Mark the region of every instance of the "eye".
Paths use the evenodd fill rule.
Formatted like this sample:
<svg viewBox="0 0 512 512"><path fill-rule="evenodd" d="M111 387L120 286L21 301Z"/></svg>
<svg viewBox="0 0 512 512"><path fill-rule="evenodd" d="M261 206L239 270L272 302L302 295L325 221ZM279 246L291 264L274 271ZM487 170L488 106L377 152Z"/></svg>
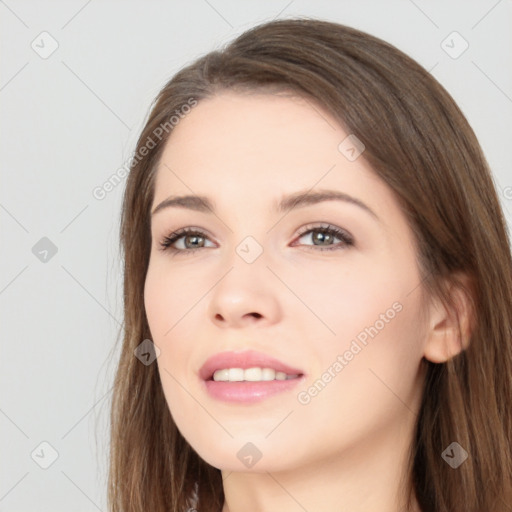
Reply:
<svg viewBox="0 0 512 512"><path fill-rule="evenodd" d="M346 247L354 245L354 239L349 233L342 229L331 225L317 226L307 225L299 236L299 239L312 235L310 239L313 241L313 246L305 246L309 249L314 247L321 251L342 249ZM337 244L333 243L334 239L338 239L342 242Z"/></svg>
<svg viewBox="0 0 512 512"><path fill-rule="evenodd" d="M171 233L160 242L161 250L176 253L185 253L189 254L199 249L203 248L207 239L206 235L201 231L194 228L184 228ZM183 239L185 246L183 248L173 247L177 242L181 241Z"/></svg>
<svg viewBox="0 0 512 512"><path fill-rule="evenodd" d="M315 248L321 251L342 249L355 244L353 238L349 233L342 229L328 224L329 225L317 226L311 225L305 226L299 235L299 239L312 235L313 245L305 245L308 249ZM168 251L172 253L190 254L200 249L205 248L208 237L203 231L193 228L182 228L166 236L160 243L160 247L162 251ZM336 239L340 240L340 243L333 243ZM183 240L182 244L177 243ZM177 245L182 245L182 247L177 247Z"/></svg>

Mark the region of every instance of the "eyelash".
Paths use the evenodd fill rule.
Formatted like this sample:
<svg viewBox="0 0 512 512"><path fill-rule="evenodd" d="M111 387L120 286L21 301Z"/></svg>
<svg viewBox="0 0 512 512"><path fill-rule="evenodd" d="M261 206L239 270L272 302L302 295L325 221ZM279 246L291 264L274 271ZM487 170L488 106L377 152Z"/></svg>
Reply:
<svg viewBox="0 0 512 512"><path fill-rule="evenodd" d="M312 249L316 248L321 251L326 251L339 250L354 245L354 241L350 234L343 230L332 225L316 226L307 225L298 236L299 238L316 230L328 235L332 235L336 238L341 239L342 243L328 247L316 246L304 246ZM172 247L172 244L187 235L198 235L206 238L206 234L199 230L192 228L183 228L171 233L160 242L160 250L170 252L175 254L180 253L189 255L200 249L204 249L206 247L199 247L191 249L177 249Z"/></svg>

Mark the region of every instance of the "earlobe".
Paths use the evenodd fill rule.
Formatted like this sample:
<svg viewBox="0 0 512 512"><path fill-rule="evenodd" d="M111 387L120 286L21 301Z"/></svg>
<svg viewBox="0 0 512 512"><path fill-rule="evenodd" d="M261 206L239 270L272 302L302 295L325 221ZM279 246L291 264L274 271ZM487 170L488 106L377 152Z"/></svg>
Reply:
<svg viewBox="0 0 512 512"><path fill-rule="evenodd" d="M458 280L453 281L449 286L449 294L450 300L449 304L444 304L439 297L431 303L429 312L428 325L425 342L424 357L428 360L435 363L444 363L453 358L468 347L473 329L474 317L473 298L470 294L472 289L467 276L459 276Z"/></svg>

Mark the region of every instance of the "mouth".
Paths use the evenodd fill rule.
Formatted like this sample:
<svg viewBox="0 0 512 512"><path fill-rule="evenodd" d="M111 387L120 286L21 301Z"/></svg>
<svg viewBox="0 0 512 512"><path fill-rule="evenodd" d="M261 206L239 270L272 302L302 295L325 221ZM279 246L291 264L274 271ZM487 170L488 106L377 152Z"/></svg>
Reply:
<svg viewBox="0 0 512 512"><path fill-rule="evenodd" d="M278 394L285 394L290 392L306 380L306 376L303 370L296 368L266 354L251 350L241 351L221 352L209 358L199 370L199 376L203 382L205 392L212 398L221 402L242 405L250 405L267 399ZM276 402L277 407L280 402Z"/></svg>
<svg viewBox="0 0 512 512"><path fill-rule="evenodd" d="M264 382L290 380L296 379L304 376L304 372L300 369L294 368L277 359L260 352L249 350L244 351L239 351L221 352L209 358L199 370L199 375L201 379L205 381L226 382Z"/></svg>
<svg viewBox="0 0 512 512"><path fill-rule="evenodd" d="M224 368L216 370L206 379L207 381L224 382L262 382L290 380L299 378L303 376L303 373L288 374L282 371L277 371L274 368L262 367L239 368L235 367L233 368Z"/></svg>

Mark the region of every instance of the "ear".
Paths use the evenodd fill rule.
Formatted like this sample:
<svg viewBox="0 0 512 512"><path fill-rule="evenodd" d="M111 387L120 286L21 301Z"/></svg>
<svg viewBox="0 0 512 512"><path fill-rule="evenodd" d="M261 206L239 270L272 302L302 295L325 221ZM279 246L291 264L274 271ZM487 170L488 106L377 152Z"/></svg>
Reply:
<svg viewBox="0 0 512 512"><path fill-rule="evenodd" d="M471 335L473 331L475 318L473 304L473 290L470 280L467 275L458 273L454 275L447 286L450 299L449 304L443 304L440 298L434 299L429 307L429 313L424 351L424 357L428 360L435 363L444 363L464 350L468 348Z"/></svg>

